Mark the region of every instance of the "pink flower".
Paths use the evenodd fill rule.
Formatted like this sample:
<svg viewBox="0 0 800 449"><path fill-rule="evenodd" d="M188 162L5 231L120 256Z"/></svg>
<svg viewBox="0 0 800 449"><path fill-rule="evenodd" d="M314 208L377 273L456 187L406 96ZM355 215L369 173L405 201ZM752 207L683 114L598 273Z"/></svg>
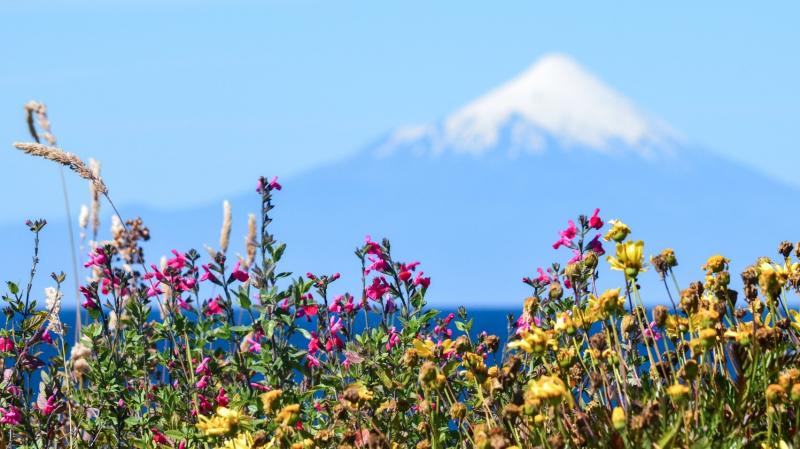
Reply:
<svg viewBox="0 0 800 449"><path fill-rule="evenodd" d="M380 245L377 243L372 241L370 236L368 234L365 238L365 245L366 253L375 255L381 257L383 256L383 252Z"/></svg>
<svg viewBox="0 0 800 449"><path fill-rule="evenodd" d="M205 311L206 316L218 315L223 313L224 311L219 301L220 297L218 296L210 301L207 305L206 313Z"/></svg>
<svg viewBox="0 0 800 449"><path fill-rule="evenodd" d="M152 428L151 430L153 434L153 441L155 444L168 445L172 445L172 443L170 439L157 429L156 428Z"/></svg>
<svg viewBox="0 0 800 449"><path fill-rule="evenodd" d="M539 276L535 279L538 281L542 284L545 285L550 284L551 280L552 280L550 276L540 267L536 269Z"/></svg>
<svg viewBox="0 0 800 449"><path fill-rule="evenodd" d="M215 399L218 405L224 407L228 405L229 403L229 399L226 395L226 392L224 388L220 388L218 393Z"/></svg>
<svg viewBox="0 0 800 449"><path fill-rule="evenodd" d="M368 258L372 263L364 269L364 274L368 274L372 271L384 272L389 270L389 264L384 260L380 258L377 258L370 256Z"/></svg>
<svg viewBox="0 0 800 449"><path fill-rule="evenodd" d="M105 265L108 260L103 249L98 247L95 250L93 254L91 252L89 255L89 259L84 265L85 268L88 268L92 266L96 266L101 267Z"/></svg>
<svg viewBox="0 0 800 449"><path fill-rule="evenodd" d="M196 389L201 390L205 389L208 385L210 378L207 374L201 377L201 378L197 383L196 381L195 387Z"/></svg>
<svg viewBox="0 0 800 449"><path fill-rule="evenodd" d="M656 341L660 341L661 337L661 333L657 329L655 321L652 321L647 328L645 328L644 332L644 336L650 338L651 338Z"/></svg>
<svg viewBox="0 0 800 449"><path fill-rule="evenodd" d="M56 408L56 399L54 393L47 398L45 405L41 407L41 413L46 416L51 414Z"/></svg>
<svg viewBox="0 0 800 449"><path fill-rule="evenodd" d="M319 308L317 304L313 303L308 305L298 307L296 315L298 317L308 316L309 317L318 315Z"/></svg>
<svg viewBox="0 0 800 449"><path fill-rule="evenodd" d="M210 361L210 357L204 357L201 362L197 367L195 370L195 374L201 374L210 375L211 373L210 369L208 365Z"/></svg>
<svg viewBox="0 0 800 449"><path fill-rule="evenodd" d="M241 261L237 261L232 271L231 276L235 279L241 282L246 282L249 278L249 274L245 271L240 269Z"/></svg>
<svg viewBox="0 0 800 449"><path fill-rule="evenodd" d="M265 391L270 391L271 389L269 386L263 385L257 382L251 382L250 385L252 388L257 390L267 392Z"/></svg>
<svg viewBox="0 0 800 449"><path fill-rule="evenodd" d="M333 302L329 305L328 310L329 312L334 313L342 313L343 310L342 301L343 296L339 295L334 298Z"/></svg>
<svg viewBox="0 0 800 449"><path fill-rule="evenodd" d="M14 351L15 347L15 346L11 338L5 337L0 337L0 352L10 352Z"/></svg>
<svg viewBox="0 0 800 449"><path fill-rule="evenodd" d="M319 367L320 365L320 360L310 354L307 354L307 360L308 366L313 367Z"/></svg>
<svg viewBox="0 0 800 449"><path fill-rule="evenodd" d="M372 284L366 289L367 297L373 300L377 301L390 291L390 287L382 276L373 278Z"/></svg>
<svg viewBox="0 0 800 449"><path fill-rule="evenodd" d="M423 289L427 289L429 287L430 283L430 277L425 277L423 276L424 272L420 271L414 280L414 285L418 286L422 286Z"/></svg>
<svg viewBox="0 0 800 449"><path fill-rule="evenodd" d="M53 344L53 339L48 329L45 329L41 336L41 340L49 344Z"/></svg>
<svg viewBox="0 0 800 449"><path fill-rule="evenodd" d="M319 351L320 347L320 343L316 332L311 331L311 337L309 341L307 349L309 354L315 354Z"/></svg>
<svg viewBox="0 0 800 449"><path fill-rule="evenodd" d="M389 331L388 340L385 346L386 351L391 351L393 347L397 346L400 342L400 336L395 327L393 325Z"/></svg>
<svg viewBox="0 0 800 449"><path fill-rule="evenodd" d="M270 189L279 190L279 192L282 188L282 185L278 183L278 179L277 176L275 177L273 177L269 184Z"/></svg>
<svg viewBox="0 0 800 449"><path fill-rule="evenodd" d="M332 335L335 334L339 333L343 328L342 322L341 318L337 318L332 316L330 318L329 331Z"/></svg>
<svg viewBox="0 0 800 449"><path fill-rule="evenodd" d="M568 220L568 224L569 224L567 228L559 232L560 238L552 245L554 249L558 249L561 246L572 246L573 244L572 240L574 239L577 234L577 229L575 224L572 220Z"/></svg>
<svg viewBox="0 0 800 449"><path fill-rule="evenodd" d="M214 283L219 283L218 279L216 277L210 270L210 269L209 265L205 264L201 266L204 271L200 278L200 281L204 281L209 280Z"/></svg>
<svg viewBox="0 0 800 449"><path fill-rule="evenodd" d="M183 268L186 264L187 258L186 260L185 255L173 249L172 252L175 257L168 260L166 266L175 270L179 270Z"/></svg>
<svg viewBox="0 0 800 449"><path fill-rule="evenodd" d="M163 293L163 291L158 288L156 284L151 284L147 290L146 294L148 298L160 295L164 294Z"/></svg>
<svg viewBox="0 0 800 449"><path fill-rule="evenodd" d="M7 409L0 407L0 413L3 417L0 417L0 424L15 425L19 425L21 421L22 416L18 408L12 405Z"/></svg>
<svg viewBox="0 0 800 449"><path fill-rule="evenodd" d="M600 210L599 208L596 208L590 218L588 223L590 228L597 230L599 230L603 225L604 224L602 220L598 215Z"/></svg>

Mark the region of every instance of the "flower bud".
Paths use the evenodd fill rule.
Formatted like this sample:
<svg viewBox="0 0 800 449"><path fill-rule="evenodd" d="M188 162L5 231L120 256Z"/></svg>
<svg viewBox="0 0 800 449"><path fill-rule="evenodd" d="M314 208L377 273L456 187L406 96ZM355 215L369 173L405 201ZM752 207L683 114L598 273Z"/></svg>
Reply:
<svg viewBox="0 0 800 449"><path fill-rule="evenodd" d="M626 418L624 410L618 406L613 409L612 414L612 422L615 429L619 431L623 430L626 426Z"/></svg>

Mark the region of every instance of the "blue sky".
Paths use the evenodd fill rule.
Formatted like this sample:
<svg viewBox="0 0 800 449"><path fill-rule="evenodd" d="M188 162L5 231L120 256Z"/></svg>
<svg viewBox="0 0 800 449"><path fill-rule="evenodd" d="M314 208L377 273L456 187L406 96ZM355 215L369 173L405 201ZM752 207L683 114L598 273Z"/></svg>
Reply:
<svg viewBox="0 0 800 449"><path fill-rule="evenodd" d="M798 4L794 3L671 2L653 7L636 2L595 3L533 2L347 2L277 1L273 2L118 2L66 2L32 1L1 7L0 140L8 144L0 159L5 171L0 186L6 194L0 222L50 214L62 207L56 168L13 152L9 143L27 138L21 107L29 98L47 102L55 132L64 148L102 161L105 177L118 204L142 203L167 208L210 202L252 187L254 177L261 173L286 177L316 165L347 156L398 125L435 120L525 69L545 52L565 52L644 109L666 120L692 141L793 184L800 159L794 131L800 111L800 60L796 56ZM87 199L86 186L71 180L74 207Z"/></svg>

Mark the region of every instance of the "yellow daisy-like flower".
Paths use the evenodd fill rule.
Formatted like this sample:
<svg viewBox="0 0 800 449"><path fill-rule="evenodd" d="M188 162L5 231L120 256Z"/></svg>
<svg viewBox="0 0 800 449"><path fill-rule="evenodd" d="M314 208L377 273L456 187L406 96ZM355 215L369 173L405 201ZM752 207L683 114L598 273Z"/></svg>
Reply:
<svg viewBox="0 0 800 449"><path fill-rule="evenodd" d="M276 389L264 393L260 395L261 402L265 411L275 411L275 406L282 394L282 389Z"/></svg>
<svg viewBox="0 0 800 449"><path fill-rule="evenodd" d="M624 223L618 220L612 220L614 219L608 221L610 228L603 238L606 242L612 240L618 243L622 242L628 235L631 231L629 227Z"/></svg>
<svg viewBox="0 0 800 449"><path fill-rule="evenodd" d="M299 418L300 414L300 404L292 404L285 407L280 411L276 417L276 420L285 426L290 425L294 425Z"/></svg>
<svg viewBox="0 0 800 449"><path fill-rule="evenodd" d="M250 432L241 432L234 437L234 438L226 440L222 445L216 447L216 449L252 449L254 442L254 438Z"/></svg>
<svg viewBox="0 0 800 449"><path fill-rule="evenodd" d="M608 256L607 259L613 270L623 271L627 278L634 279L638 276L638 273L646 270L644 260L644 251L643 253L644 242L640 240L635 242L631 241L620 243L616 245L616 256Z"/></svg>
<svg viewBox="0 0 800 449"><path fill-rule="evenodd" d="M617 314L624 313L625 299L620 294L620 288L606 290L599 298L590 294L588 305L588 309L600 319L606 319Z"/></svg>
<svg viewBox="0 0 800 449"><path fill-rule="evenodd" d="M532 327L531 329L522 333L520 339L508 343L508 347L512 349L518 348L528 353L540 353L544 351L548 348L555 350L558 348L558 343L553 334L553 331L546 331L536 327Z"/></svg>
<svg viewBox="0 0 800 449"><path fill-rule="evenodd" d="M226 407L218 407L215 415L209 417L203 416L199 416L199 422L196 424L197 428L207 436L218 436L230 433L236 426L249 420L248 416L235 409L230 409Z"/></svg>
<svg viewBox="0 0 800 449"><path fill-rule="evenodd" d="M418 338L412 341L412 343L418 355L424 358L432 359L436 358L437 346L431 339L422 340ZM440 345L442 354L450 351L451 346L453 346L453 340L447 339L442 341Z"/></svg>

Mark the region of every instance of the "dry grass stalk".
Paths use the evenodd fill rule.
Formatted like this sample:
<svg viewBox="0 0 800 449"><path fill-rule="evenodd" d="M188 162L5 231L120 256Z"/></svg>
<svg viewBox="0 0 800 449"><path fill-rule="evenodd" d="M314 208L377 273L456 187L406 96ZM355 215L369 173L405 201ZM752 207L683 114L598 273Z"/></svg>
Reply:
<svg viewBox="0 0 800 449"><path fill-rule="evenodd" d="M26 119L31 135L38 144L39 138L34 121L34 113L43 132L43 137L51 147L56 145L56 138L52 133L50 123L48 118L46 105L42 103L34 101L29 101L24 107L26 114Z"/></svg>
<svg viewBox="0 0 800 449"><path fill-rule="evenodd" d="M248 219L248 230L247 234L245 238L246 254L246 260L244 264L246 268L250 267L254 261L256 254L257 249L256 234L256 218L255 214L249 214Z"/></svg>
<svg viewBox="0 0 800 449"><path fill-rule="evenodd" d="M229 201L225 200L223 203L223 221L221 229L220 238L220 251L224 254L226 253L229 246L229 241L231 230L232 219L231 214L231 207Z"/></svg>
<svg viewBox="0 0 800 449"><path fill-rule="evenodd" d="M100 225L99 212L100 214L100 194L105 192L97 188L96 184L92 183L90 186L90 192L92 200L90 213L93 233L93 239L96 241ZM89 159L89 169L93 176L100 180L100 163L93 159Z"/></svg>
<svg viewBox="0 0 800 449"><path fill-rule="evenodd" d="M81 177L92 182L93 188L102 194L106 194L108 191L106 186L101 178L91 170L87 166L79 157L74 154L64 151L58 148L37 143L27 142L28 143L15 142L14 147L28 154L44 158L66 166Z"/></svg>

